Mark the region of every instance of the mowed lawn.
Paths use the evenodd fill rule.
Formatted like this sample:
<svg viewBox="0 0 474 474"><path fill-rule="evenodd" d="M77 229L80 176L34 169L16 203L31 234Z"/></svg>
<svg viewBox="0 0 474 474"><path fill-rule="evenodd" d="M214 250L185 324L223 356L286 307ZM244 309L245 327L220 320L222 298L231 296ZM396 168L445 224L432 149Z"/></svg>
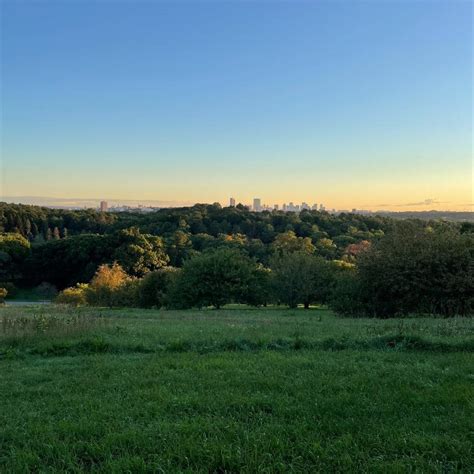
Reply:
<svg viewBox="0 0 474 474"><path fill-rule="evenodd" d="M52 307L0 308L0 472L233 472L472 472L474 468L474 320L467 318L444 319L417 318L400 320L341 319L322 309L303 310L230 308L217 311L91 310L68 310Z"/></svg>

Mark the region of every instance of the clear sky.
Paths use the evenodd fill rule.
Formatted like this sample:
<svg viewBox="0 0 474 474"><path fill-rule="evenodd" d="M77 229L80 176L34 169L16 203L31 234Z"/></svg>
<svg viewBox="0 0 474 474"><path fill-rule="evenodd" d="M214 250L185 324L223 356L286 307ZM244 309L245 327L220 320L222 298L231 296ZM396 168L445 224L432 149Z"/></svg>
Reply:
<svg viewBox="0 0 474 474"><path fill-rule="evenodd" d="M472 209L472 2L468 1L224 2L97 1L1 1L2 26L2 159L0 196L46 196L71 199L88 198L155 200L178 202L227 202L229 195L246 204L255 196L270 204L291 201L323 202L329 208L411 209Z"/></svg>

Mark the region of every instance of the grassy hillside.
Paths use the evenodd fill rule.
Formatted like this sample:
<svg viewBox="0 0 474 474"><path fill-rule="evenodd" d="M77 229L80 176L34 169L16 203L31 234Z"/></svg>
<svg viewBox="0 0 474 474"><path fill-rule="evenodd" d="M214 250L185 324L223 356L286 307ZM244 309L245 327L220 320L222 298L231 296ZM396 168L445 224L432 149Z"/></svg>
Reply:
<svg viewBox="0 0 474 474"><path fill-rule="evenodd" d="M97 470L107 472L313 472L317 471L426 472L469 471L474 464L472 428L474 377L474 320L465 318L443 319L368 320L340 319L323 310L296 310L231 308L219 311L68 310L52 307L6 308L0 309L0 471Z"/></svg>

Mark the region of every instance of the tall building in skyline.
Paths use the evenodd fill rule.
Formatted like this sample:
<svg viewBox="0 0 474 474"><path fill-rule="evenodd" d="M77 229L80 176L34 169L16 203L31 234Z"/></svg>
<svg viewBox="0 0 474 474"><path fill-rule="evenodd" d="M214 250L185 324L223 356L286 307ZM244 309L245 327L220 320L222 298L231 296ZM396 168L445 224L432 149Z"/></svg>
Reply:
<svg viewBox="0 0 474 474"><path fill-rule="evenodd" d="M231 197L230 197L229 202L229 206L231 207L235 207L236 203L235 198Z"/></svg>
<svg viewBox="0 0 474 474"><path fill-rule="evenodd" d="M100 204L100 211L103 212L107 212L108 208L108 204L107 201L101 201Z"/></svg>
<svg viewBox="0 0 474 474"><path fill-rule="evenodd" d="M261 199L259 198L254 198L253 201L253 210L257 212L260 212L262 208L261 205Z"/></svg>

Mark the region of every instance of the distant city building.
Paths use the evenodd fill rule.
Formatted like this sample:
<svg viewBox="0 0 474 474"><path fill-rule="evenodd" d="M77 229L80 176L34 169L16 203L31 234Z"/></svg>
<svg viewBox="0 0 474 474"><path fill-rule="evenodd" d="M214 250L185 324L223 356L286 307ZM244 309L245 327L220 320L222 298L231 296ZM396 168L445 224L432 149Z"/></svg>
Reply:
<svg viewBox="0 0 474 474"><path fill-rule="evenodd" d="M235 198L231 197L230 196L229 205L231 207L235 207L236 203Z"/></svg>
<svg viewBox="0 0 474 474"><path fill-rule="evenodd" d="M108 208L108 204L107 201L101 201L100 204L100 211L103 212L107 212Z"/></svg>
<svg viewBox="0 0 474 474"><path fill-rule="evenodd" d="M253 201L253 210L257 212L260 212L262 209L261 203L261 199L259 198L254 198Z"/></svg>
<svg viewBox="0 0 474 474"><path fill-rule="evenodd" d="M278 211L279 209L279 205L278 204L274 204L274 210Z"/></svg>
<svg viewBox="0 0 474 474"><path fill-rule="evenodd" d="M302 202L301 206L301 210L309 210L310 208L310 207L306 202Z"/></svg>
<svg viewBox="0 0 474 474"><path fill-rule="evenodd" d="M317 212L318 208L318 204L316 203L314 203L312 207L312 210L316 210Z"/></svg>

